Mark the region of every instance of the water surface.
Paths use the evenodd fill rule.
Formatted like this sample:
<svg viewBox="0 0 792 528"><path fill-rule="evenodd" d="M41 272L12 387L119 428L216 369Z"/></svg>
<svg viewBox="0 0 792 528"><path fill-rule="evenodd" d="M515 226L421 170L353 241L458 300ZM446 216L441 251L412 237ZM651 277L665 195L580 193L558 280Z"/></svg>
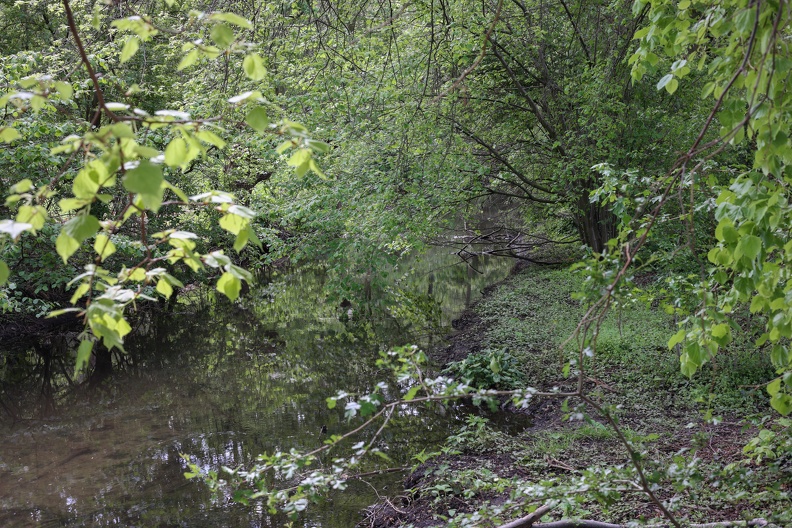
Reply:
<svg viewBox="0 0 792 528"><path fill-rule="evenodd" d="M184 478L183 452L207 470L250 464L257 454L278 449L313 449L323 444L322 426L332 435L348 428L340 410L328 410L324 399L340 390L367 392L387 375L374 366L380 350L414 341L427 345L448 331L448 323L489 284L506 277L511 261L478 259L474 272L446 250L438 249L421 258L403 261L369 296L368 301L340 302L326 290L327 276L320 270L283 271L234 305L207 295L177 306L174 315L141 318L138 336L128 342L129 355L115 362L113 377L98 388L56 391L53 413L21 413L26 420L0 422L0 526L283 526L285 519L211 495L202 483ZM456 412L408 411L382 435L379 446L398 461L407 461L408 454L442 441L460 418ZM352 482L351 489L310 510L296 526L349 527L360 521L360 510L378 499L371 486L395 493L402 476L393 474L368 483Z"/></svg>

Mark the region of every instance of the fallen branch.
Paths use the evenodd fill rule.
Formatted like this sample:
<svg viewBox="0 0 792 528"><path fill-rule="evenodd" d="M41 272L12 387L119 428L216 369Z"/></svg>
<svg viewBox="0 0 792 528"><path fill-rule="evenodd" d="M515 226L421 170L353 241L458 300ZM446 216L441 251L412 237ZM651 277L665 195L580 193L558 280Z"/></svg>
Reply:
<svg viewBox="0 0 792 528"><path fill-rule="evenodd" d="M527 516L509 523L498 528L516 528L531 527L535 521L539 520L544 515L551 510L555 506L552 504L547 504L538 508Z"/></svg>
<svg viewBox="0 0 792 528"><path fill-rule="evenodd" d="M628 525L622 524L614 524L588 520L561 520L547 523L541 523L521 526L536 528L627 528ZM768 522L764 519L755 519L748 521L727 521L699 524L689 524L690 528L721 528L744 527L759 527L768 526ZM646 528L665 528L669 526L668 524L656 524L652 525L647 525Z"/></svg>
<svg viewBox="0 0 792 528"><path fill-rule="evenodd" d="M543 506L526 516L501 526L498 528L627 528L628 525L622 524L615 524L592 520L562 520L543 523L536 523L540 518L551 510L553 506L548 504ZM690 528L726 528L749 527L762 527L769 526L768 520L758 518L747 521L726 521L698 524L689 524ZM646 528L666 528L668 524L654 524L652 525L647 525Z"/></svg>

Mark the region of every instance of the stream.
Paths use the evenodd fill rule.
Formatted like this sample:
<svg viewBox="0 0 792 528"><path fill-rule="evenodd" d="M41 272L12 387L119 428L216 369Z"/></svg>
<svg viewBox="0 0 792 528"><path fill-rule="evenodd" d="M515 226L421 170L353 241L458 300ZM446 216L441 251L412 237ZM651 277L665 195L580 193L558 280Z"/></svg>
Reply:
<svg viewBox="0 0 792 528"><path fill-rule="evenodd" d="M96 389L73 392L55 402L54 411L41 418L0 422L0 527L48 526L283 526L287 519L270 515L258 505L243 506L211 494L199 480L185 480L184 453L206 470L251 464L259 453L283 449L311 449L321 446L326 434L339 434L351 427L338 409L329 410L324 399L340 390L366 392L387 376L374 365L380 351L410 342L428 347L450 331L450 321L479 296L483 288L504 278L513 264L509 259L476 259L474 272L446 248L434 248L419 258L412 257L398 264L382 277L365 305L332 298L327 292L327 273L308 268L279 271L233 305L207 292L195 293L189 303L177 304L175 314L141 317L136 337L128 339L128 354L114 369L113 378ZM446 412L405 409L377 444L397 462L410 464L408 454L440 443L463 419L463 413L452 408ZM395 473L368 482L352 481L349 489L309 509L294 526L350 527L361 521L361 510L377 500L377 493L398 493L404 475Z"/></svg>

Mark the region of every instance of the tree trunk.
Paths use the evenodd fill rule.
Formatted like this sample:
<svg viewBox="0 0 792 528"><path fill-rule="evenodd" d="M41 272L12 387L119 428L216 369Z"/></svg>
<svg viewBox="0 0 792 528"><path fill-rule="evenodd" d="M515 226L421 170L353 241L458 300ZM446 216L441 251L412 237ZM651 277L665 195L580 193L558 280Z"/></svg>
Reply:
<svg viewBox="0 0 792 528"><path fill-rule="evenodd" d="M616 224L613 216L611 212L597 203L591 203L587 192L578 198L577 205L573 220L578 231L582 241L596 253L601 253L606 249L608 241L616 236Z"/></svg>

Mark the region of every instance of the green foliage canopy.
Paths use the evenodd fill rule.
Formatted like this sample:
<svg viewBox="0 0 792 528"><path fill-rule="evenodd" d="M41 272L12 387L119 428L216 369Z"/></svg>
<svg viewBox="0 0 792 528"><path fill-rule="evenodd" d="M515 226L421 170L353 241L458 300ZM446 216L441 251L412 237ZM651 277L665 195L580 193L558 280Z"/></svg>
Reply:
<svg viewBox="0 0 792 528"><path fill-rule="evenodd" d="M256 85L267 75L261 57L245 39L244 32L253 28L250 21L232 13L180 10L170 1L162 21L145 15L115 13L115 6L96 4L93 10L76 10L91 15L79 23L71 2L65 0L59 9L47 9L56 19L48 23L52 28L64 26L68 38L52 43L40 61L23 65L29 57L23 52L5 57L3 73L9 88L0 98L0 106L7 109L0 131L0 140L9 145L7 162L36 162L29 176L10 183L3 177L8 193L4 210L14 216L0 221L0 255L24 236L34 236L55 225L54 248L65 266L78 257L85 265L69 282L75 287L69 303L80 306L53 311L51 317L74 312L86 322L86 332L77 354L77 370L88 362L95 338L108 348L123 348L123 339L131 330L125 310L140 299L151 300L155 292L167 298L182 284L173 270L181 265L195 272L214 270L217 290L233 301L238 297L243 281L251 282L253 276L220 250L198 251L199 234L183 229L177 211L211 210L220 228L234 236L233 250L239 252L250 242L261 245L252 225L256 212L238 202L231 193L210 189L188 196L178 184L182 176L213 151L227 148L228 129L250 126L254 133L285 138L275 150L280 154L291 151L287 163L300 177L310 170L321 175L312 153L326 151L326 145L310 138L304 126L286 119L269 123L266 100ZM142 88L130 82L128 70L120 74L120 64L130 64L150 47L164 51L180 39L184 44L176 72L224 58L227 66L241 62L241 93L217 97L204 107L195 100L157 109L157 98L141 99ZM129 240L138 240L141 255L136 260L122 259L108 268L105 263ZM106 48L96 37L108 31L119 43ZM6 283L11 272L7 262L0 260L0 285ZM61 66L72 62L77 66L63 79ZM89 97L84 117L79 114L80 98ZM43 145L35 140L43 134L58 142ZM138 67L144 78L150 74L144 57ZM52 174L40 170L42 161ZM165 54L166 61L175 59L170 52ZM166 25L178 21L178 30ZM64 51L56 47L68 43ZM208 33L209 39L196 38Z"/></svg>

